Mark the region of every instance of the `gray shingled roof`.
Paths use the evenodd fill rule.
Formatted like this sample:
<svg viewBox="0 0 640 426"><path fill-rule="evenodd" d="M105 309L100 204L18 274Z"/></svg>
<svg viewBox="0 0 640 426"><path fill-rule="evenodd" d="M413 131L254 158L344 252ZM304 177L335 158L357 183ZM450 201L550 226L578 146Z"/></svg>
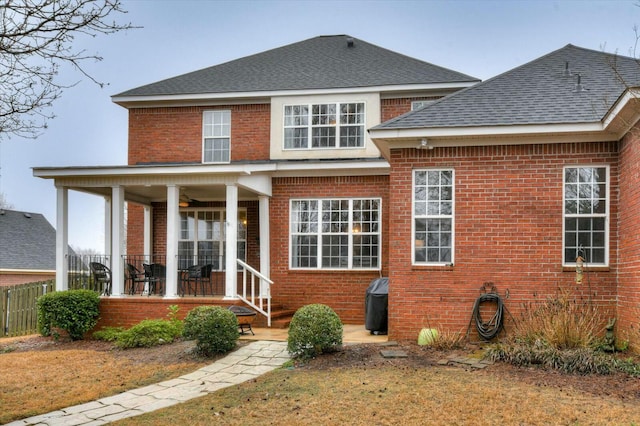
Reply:
<svg viewBox="0 0 640 426"><path fill-rule="evenodd" d="M452 94L417 111L411 112L381 124L375 129L398 129L421 128L524 125L537 124L568 124L600 122L627 87L637 86L640 82L640 64L634 59L568 45L540 58L471 87ZM584 90L576 90L578 74ZM571 76L564 75L567 62Z"/></svg>
<svg viewBox="0 0 640 426"><path fill-rule="evenodd" d="M477 82L476 78L403 55L346 35L320 36L228 62L126 91L114 96L114 98L128 96L146 96L295 90L346 88L391 85L448 83L457 82ZM353 47L348 46L348 39L353 39Z"/></svg>
<svg viewBox="0 0 640 426"><path fill-rule="evenodd" d="M42 214L0 209L0 269L49 270L55 270L56 234L55 230Z"/></svg>

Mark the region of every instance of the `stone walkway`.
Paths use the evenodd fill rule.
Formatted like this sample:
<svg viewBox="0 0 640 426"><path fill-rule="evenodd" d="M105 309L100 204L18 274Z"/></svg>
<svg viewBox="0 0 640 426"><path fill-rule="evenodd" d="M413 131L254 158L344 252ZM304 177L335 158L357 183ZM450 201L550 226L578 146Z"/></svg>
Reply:
<svg viewBox="0 0 640 426"><path fill-rule="evenodd" d="M188 400L206 395L217 390L247 381L282 366L290 357L286 349L286 342L263 341L255 341L218 360L212 364L184 376L83 404L16 421L8 424L12 426L37 425L49 426L60 425L100 425L172 406Z"/></svg>

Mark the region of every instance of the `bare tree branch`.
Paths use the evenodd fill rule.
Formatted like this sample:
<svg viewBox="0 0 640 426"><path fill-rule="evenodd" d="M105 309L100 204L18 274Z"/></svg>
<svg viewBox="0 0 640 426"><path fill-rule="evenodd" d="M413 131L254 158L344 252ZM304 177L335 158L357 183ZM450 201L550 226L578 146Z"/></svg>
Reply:
<svg viewBox="0 0 640 426"><path fill-rule="evenodd" d="M70 65L85 78L102 87L104 83L97 80L83 67L86 61L102 61L100 56L73 47L76 36L96 37L101 34L110 34L133 28L130 23L122 24L109 20L111 14L126 14L119 0L5 0L0 5L0 140L12 136L35 138L45 129L48 121L54 118L51 107L64 90L78 83L64 84L58 79L60 67L64 64Z"/></svg>

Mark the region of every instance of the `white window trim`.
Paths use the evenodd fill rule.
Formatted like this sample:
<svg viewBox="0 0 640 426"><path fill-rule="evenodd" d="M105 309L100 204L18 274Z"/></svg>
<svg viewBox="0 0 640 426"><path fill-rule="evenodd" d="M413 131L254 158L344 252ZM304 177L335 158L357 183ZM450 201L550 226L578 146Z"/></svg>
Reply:
<svg viewBox="0 0 640 426"><path fill-rule="evenodd" d="M610 190L610 166L606 164L579 164L575 165L567 165L563 167L562 172L562 240L561 253L562 265L568 267L575 267L577 262L565 262L566 233L565 224L566 217L585 217L585 215L567 215L565 212L565 183L566 170L570 168L605 168L606 172L606 178L605 182L606 190L606 206L604 214L597 215L597 213L588 217L595 217L597 216L605 218L605 256L604 263L597 263L589 262L586 266L609 267L610 245L610 207L611 203Z"/></svg>
<svg viewBox="0 0 640 426"><path fill-rule="evenodd" d="M335 150L362 150L366 149L367 141L367 102L360 100L353 101L321 101L309 103L288 103L283 105L282 110L282 151L312 151ZM362 104L364 109L363 114L363 121L361 125L363 128L363 135L362 146L340 147L340 104ZM308 121L306 126L307 130L307 148L290 148L286 147L286 128L305 127L303 126L285 126L286 116L286 108L292 106L308 106ZM336 122L335 126L329 125L312 125L312 107L315 105L328 105L331 104L336 105ZM312 147L312 129L315 127L335 127L336 131L335 141L336 145L328 147ZM345 125L348 127L354 126L352 125Z"/></svg>
<svg viewBox="0 0 640 426"><path fill-rule="evenodd" d="M412 189L410 201L411 203L411 262L412 266L452 266L455 262L455 210L456 206L455 175L455 169L451 168L444 168L435 167L431 168L421 168L412 170ZM415 258L416 241L415 234L416 230L415 225L417 215L415 213L415 180L416 172L423 172L433 171L451 171L452 175L452 210L450 218L451 218L451 258L450 262L432 262L426 261L417 262ZM421 218L450 217L448 216L418 216Z"/></svg>
<svg viewBox="0 0 640 426"><path fill-rule="evenodd" d="M231 110L227 109L214 109L212 110L207 110L203 111L202 116L202 149L201 147L202 155L201 160L203 164L229 164L231 161L232 133L232 114ZM209 137L205 136L205 118L206 114L213 113L222 113L226 111L229 115L229 134L225 136L213 136ZM227 137L229 140L229 161L205 161L205 144L206 139L222 139Z"/></svg>
<svg viewBox="0 0 640 426"><path fill-rule="evenodd" d="M338 197L333 198L300 198L290 199L289 206L289 265L289 270L326 271L380 271L382 268L382 255L383 237L382 232L383 220L382 215L383 209L381 197L356 197L352 198ZM321 229L320 219L322 212L321 205L323 201L332 201L335 200L349 200L349 216L348 229L350 230L348 234L348 265L346 268L322 267L322 235L331 235L331 233L323 233ZM353 209L353 202L356 200L377 200L379 204L378 223L378 233L367 233L370 235L378 235L378 254L377 252L378 264L376 267L353 267L353 219L352 215ZM299 201L305 201L308 200L318 201L318 229L316 233L295 233L297 235L316 235L318 239L317 267L293 267L292 237L294 233L292 228L292 220L291 213L293 210L293 203Z"/></svg>

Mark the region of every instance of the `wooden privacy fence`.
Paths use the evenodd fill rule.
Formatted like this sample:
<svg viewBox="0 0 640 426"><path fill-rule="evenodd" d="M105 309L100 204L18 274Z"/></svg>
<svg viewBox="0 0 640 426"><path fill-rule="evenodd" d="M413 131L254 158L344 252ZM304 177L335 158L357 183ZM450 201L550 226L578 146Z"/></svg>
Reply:
<svg viewBox="0 0 640 426"><path fill-rule="evenodd" d="M0 328L0 337L11 336L17 336L37 333L37 298L55 289L53 280L10 286L0 287L0 305L1 309Z"/></svg>

